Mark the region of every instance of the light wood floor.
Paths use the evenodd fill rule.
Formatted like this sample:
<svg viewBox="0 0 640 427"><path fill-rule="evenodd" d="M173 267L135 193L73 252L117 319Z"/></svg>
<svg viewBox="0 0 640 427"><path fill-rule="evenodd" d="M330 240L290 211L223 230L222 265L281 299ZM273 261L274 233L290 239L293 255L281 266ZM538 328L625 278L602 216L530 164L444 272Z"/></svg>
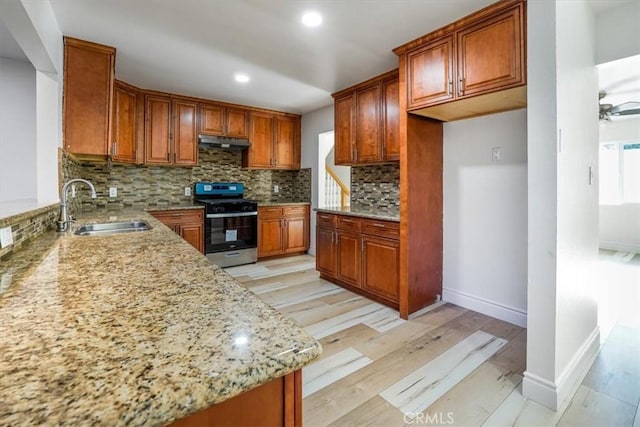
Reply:
<svg viewBox="0 0 640 427"><path fill-rule="evenodd" d="M436 304L431 310L409 321L398 319L397 312L320 279L315 269L315 259L307 255L263 262L253 265L228 268L228 272L265 301L295 321L321 342L324 350L321 358L303 370L304 426L385 426L426 425L487 426L640 426L638 407L640 396L640 337L637 311L640 307L640 255L636 257L602 251L601 258L603 279L610 294L612 274L617 274L616 294L625 301L626 309L621 310L612 296L602 305L606 325L603 329L603 347L593 366L571 401L560 412L553 412L522 396L521 385L526 356L526 329L447 303Z"/></svg>

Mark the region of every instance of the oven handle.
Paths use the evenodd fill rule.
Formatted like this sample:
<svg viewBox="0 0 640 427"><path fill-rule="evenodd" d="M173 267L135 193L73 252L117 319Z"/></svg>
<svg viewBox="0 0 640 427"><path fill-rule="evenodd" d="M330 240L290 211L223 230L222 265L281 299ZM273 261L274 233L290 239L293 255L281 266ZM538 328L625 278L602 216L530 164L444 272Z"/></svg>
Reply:
<svg viewBox="0 0 640 427"><path fill-rule="evenodd" d="M206 218L223 218L240 217L253 216L257 216L259 212L241 212L239 213L226 213L212 214L208 214L207 213Z"/></svg>

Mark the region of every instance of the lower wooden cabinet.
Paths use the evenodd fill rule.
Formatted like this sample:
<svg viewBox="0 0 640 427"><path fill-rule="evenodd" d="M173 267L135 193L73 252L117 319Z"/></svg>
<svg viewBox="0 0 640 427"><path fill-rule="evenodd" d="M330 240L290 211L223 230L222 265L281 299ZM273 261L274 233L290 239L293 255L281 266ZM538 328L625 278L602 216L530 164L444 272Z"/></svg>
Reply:
<svg viewBox="0 0 640 427"><path fill-rule="evenodd" d="M310 225L309 210L309 206L293 205L288 206L280 206L258 207L258 259L284 255L305 253L309 248L309 231Z"/></svg>
<svg viewBox="0 0 640 427"><path fill-rule="evenodd" d="M172 423L172 427L211 426L224 426L228 427L241 426L302 427L302 371L298 370L282 377L278 378L242 394Z"/></svg>
<svg viewBox="0 0 640 427"><path fill-rule="evenodd" d="M150 211L149 213L171 229L202 253L204 253L204 214L202 209L184 209L184 210Z"/></svg>
<svg viewBox="0 0 640 427"><path fill-rule="evenodd" d="M369 219L335 214L318 213L316 233L316 267L321 277L353 291L397 309L399 301L399 228L398 222Z"/></svg>

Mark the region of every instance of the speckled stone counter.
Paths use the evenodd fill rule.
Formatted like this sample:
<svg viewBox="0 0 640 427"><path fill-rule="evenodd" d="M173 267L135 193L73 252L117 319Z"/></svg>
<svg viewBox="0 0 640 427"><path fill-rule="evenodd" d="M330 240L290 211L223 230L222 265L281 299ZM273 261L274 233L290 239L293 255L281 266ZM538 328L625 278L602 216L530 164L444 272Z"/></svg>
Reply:
<svg viewBox="0 0 640 427"><path fill-rule="evenodd" d="M383 211L372 208L350 207L322 207L313 209L318 212L332 213L337 214L355 216L374 219L394 221L400 221L399 211L394 210L392 211Z"/></svg>
<svg viewBox="0 0 640 427"><path fill-rule="evenodd" d="M320 345L292 322L265 304L147 212L96 213L79 219L72 229L85 222L144 219L154 227L150 231L104 236L76 236L69 232L61 234L49 231L0 263L0 425L163 425L203 409L300 368L317 357L321 351Z"/></svg>

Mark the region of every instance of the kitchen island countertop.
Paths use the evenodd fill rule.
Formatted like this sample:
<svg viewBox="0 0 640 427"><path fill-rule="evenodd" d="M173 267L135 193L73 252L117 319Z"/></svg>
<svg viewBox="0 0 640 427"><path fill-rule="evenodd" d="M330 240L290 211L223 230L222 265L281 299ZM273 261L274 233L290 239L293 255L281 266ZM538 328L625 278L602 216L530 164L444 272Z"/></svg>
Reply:
<svg viewBox="0 0 640 427"><path fill-rule="evenodd" d="M356 216L365 218L400 222L399 210L385 210L369 207L359 207L347 206L345 207L329 207L315 208L314 210L318 212L330 213L344 215Z"/></svg>
<svg viewBox="0 0 640 427"><path fill-rule="evenodd" d="M301 368L321 353L320 344L292 322L264 303L151 215L140 210L86 214L66 233L49 232L0 262L0 425L87 424L116 425L163 425L191 414ZM71 233L80 223L142 219L152 224L153 230L105 236L76 236Z"/></svg>

